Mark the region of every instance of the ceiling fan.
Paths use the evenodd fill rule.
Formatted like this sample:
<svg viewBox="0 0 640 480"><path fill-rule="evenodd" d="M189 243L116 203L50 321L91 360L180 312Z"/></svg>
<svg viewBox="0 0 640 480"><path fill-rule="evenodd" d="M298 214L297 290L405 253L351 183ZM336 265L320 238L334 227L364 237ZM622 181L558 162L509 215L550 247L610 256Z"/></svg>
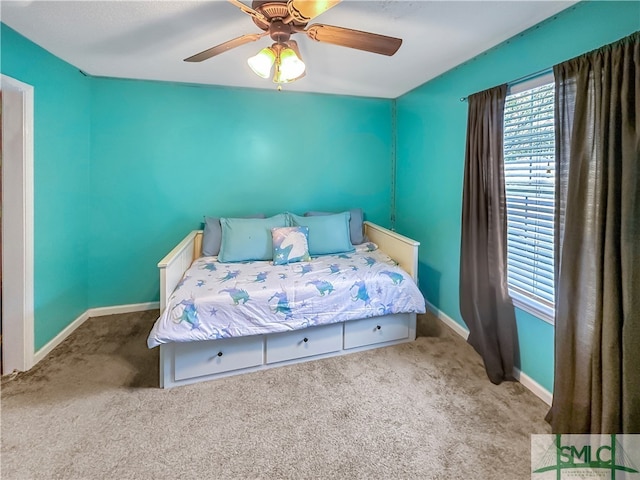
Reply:
<svg viewBox="0 0 640 480"><path fill-rule="evenodd" d="M290 38L293 34L302 33L313 40L389 56L393 56L402 44L402 39L342 27L320 24L307 25L311 20L336 5L342 0L254 0L251 8L238 0L227 0L242 11L252 17L253 21L263 32L243 35L186 58L185 62L201 62L232 49L257 40L267 35L275 42L272 46L263 49L256 55L248 59L248 64L255 73L264 78L271 76L271 70L275 64L273 81L278 84L291 82L303 77L306 69L295 41Z"/></svg>

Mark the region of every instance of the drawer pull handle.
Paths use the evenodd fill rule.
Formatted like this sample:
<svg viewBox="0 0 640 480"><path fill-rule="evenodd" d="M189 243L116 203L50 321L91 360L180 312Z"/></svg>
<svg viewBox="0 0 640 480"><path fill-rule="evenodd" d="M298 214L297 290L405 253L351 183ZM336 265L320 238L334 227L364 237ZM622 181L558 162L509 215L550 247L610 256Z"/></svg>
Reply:
<svg viewBox="0 0 640 480"><path fill-rule="evenodd" d="M218 358L219 357L223 356L223 351L222 353L221 351L217 353Z"/></svg>
<svg viewBox="0 0 640 480"><path fill-rule="evenodd" d="M308 338L306 336L303 340L303 342L307 343L308 342Z"/></svg>
<svg viewBox="0 0 640 480"><path fill-rule="evenodd" d="M379 326L378 324L376 327L376 330L380 330L381 328L380 324Z"/></svg>

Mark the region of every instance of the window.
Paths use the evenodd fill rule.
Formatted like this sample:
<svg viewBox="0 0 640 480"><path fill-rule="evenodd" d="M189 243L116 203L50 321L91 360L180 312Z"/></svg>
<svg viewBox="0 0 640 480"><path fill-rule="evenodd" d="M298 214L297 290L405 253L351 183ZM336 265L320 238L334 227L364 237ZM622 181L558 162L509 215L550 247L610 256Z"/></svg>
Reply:
<svg viewBox="0 0 640 480"><path fill-rule="evenodd" d="M554 121L554 85L552 75L536 79L536 86L521 84L511 88L506 100L504 120L504 162L507 214L507 274L509 290L516 306L553 323L554 313L554 220L555 198L555 144Z"/></svg>

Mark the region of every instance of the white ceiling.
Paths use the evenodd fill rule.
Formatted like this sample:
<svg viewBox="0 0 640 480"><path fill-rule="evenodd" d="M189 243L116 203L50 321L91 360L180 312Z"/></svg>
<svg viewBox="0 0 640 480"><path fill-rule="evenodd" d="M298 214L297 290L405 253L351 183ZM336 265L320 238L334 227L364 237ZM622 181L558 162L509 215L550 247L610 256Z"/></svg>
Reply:
<svg viewBox="0 0 640 480"><path fill-rule="evenodd" d="M247 66L246 59L272 43L268 36L200 63L185 63L183 59L210 47L247 33L260 32L249 16L224 0L200 1L15 1L1 0L1 21L52 53L91 75L268 89L275 89L273 82L257 77ZM283 86L285 90L391 98L395 98L568 7L577 1L536 1L522 0L500 1L367 1L346 0L310 22L340 26L403 38L403 44L393 58L313 41L302 35L295 36L307 68L307 76L294 83Z"/></svg>

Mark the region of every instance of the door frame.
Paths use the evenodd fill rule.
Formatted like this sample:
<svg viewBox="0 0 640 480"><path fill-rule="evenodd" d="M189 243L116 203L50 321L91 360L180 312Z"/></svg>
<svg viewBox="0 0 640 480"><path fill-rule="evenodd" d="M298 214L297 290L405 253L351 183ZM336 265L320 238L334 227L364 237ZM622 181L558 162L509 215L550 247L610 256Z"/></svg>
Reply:
<svg viewBox="0 0 640 480"><path fill-rule="evenodd" d="M2 375L16 370L25 371L34 366L34 203L34 90L32 86L5 75L0 75L0 86L2 93L2 287Z"/></svg>

